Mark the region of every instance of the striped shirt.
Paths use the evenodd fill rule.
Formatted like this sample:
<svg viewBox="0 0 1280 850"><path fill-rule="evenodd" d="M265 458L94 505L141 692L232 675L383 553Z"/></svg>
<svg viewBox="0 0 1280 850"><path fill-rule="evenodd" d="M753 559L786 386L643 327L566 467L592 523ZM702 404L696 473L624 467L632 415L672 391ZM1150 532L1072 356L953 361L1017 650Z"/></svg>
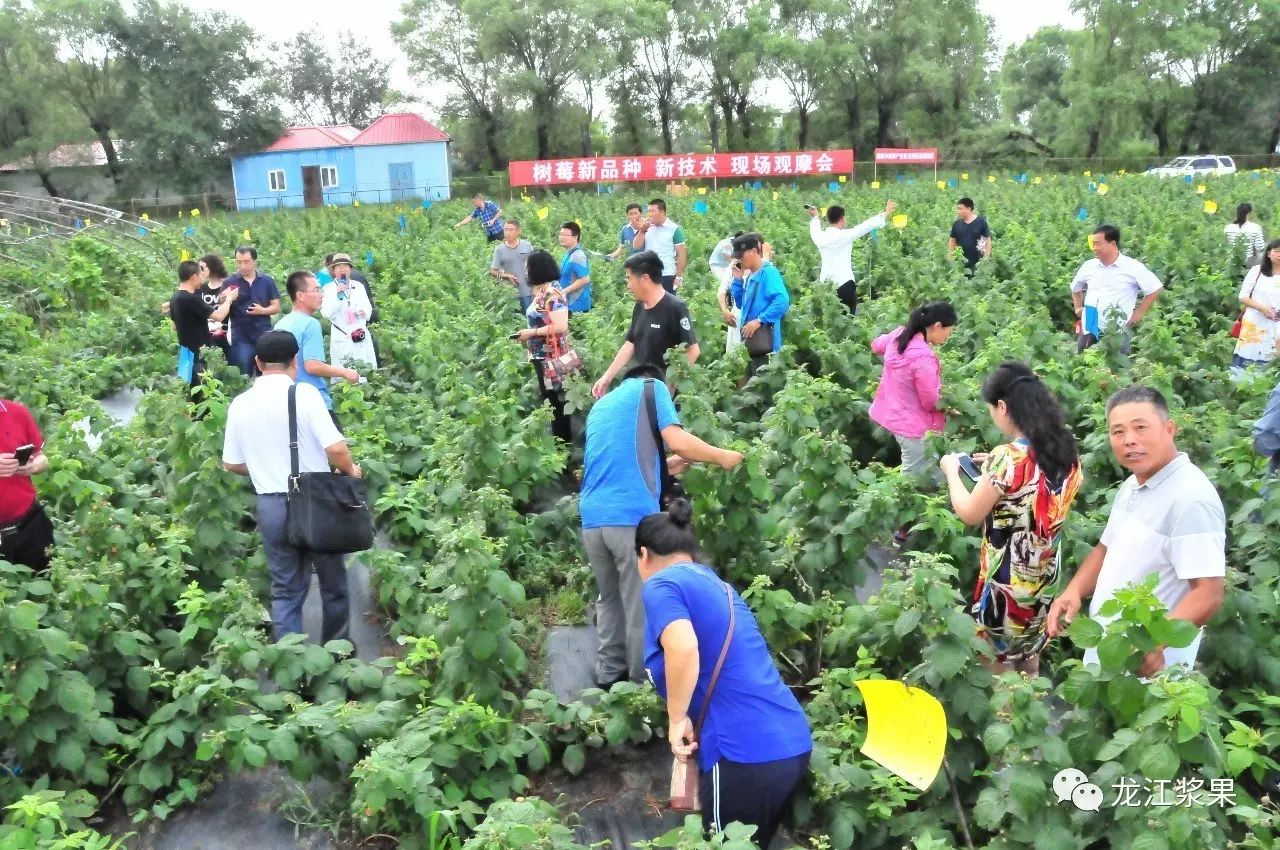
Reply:
<svg viewBox="0 0 1280 850"><path fill-rule="evenodd" d="M1265 246L1265 239L1261 226L1255 222L1246 221L1244 225L1239 225L1233 222L1226 226L1225 231L1228 242L1232 244L1243 244L1245 258L1263 254Z"/></svg>

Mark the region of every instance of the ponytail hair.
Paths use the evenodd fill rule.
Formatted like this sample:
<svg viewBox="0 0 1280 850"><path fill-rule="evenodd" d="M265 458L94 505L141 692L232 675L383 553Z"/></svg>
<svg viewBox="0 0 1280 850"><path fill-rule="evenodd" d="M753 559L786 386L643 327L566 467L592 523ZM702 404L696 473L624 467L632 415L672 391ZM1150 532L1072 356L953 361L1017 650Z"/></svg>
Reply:
<svg viewBox="0 0 1280 850"><path fill-rule="evenodd" d="M688 499L678 498L672 501L667 510L648 515L642 519L637 528L635 536L635 544L637 555L642 547L648 549L653 555L666 556L676 553L687 553L697 558L699 548L692 527L692 508Z"/></svg>
<svg viewBox="0 0 1280 850"><path fill-rule="evenodd" d="M1059 488L1079 461L1079 451L1075 437L1066 425L1064 415L1057 399L1027 365L1016 361L1007 361L997 368L984 382L981 395L990 406L1004 400L1009 415L1016 426L1029 440L1034 459L1052 488Z"/></svg>
<svg viewBox="0 0 1280 850"><path fill-rule="evenodd" d="M945 327L952 327L957 324L958 318L955 310L950 302L944 300L931 302L917 308L912 312L903 330L897 338L897 345L899 353L903 353L916 335L924 333L927 328L937 323L941 323Z"/></svg>
<svg viewBox="0 0 1280 850"><path fill-rule="evenodd" d="M1242 226L1246 223L1248 216L1252 213L1253 209L1252 205L1246 201L1237 205L1235 224L1238 226Z"/></svg>

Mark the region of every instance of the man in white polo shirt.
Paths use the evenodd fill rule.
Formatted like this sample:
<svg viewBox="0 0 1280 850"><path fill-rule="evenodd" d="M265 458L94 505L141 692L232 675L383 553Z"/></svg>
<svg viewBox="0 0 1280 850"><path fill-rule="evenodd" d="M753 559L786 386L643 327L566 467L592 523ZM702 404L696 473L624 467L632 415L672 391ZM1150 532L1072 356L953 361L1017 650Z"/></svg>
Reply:
<svg viewBox="0 0 1280 850"><path fill-rule="evenodd" d="M1096 612L1121 589L1143 582L1151 573L1159 576L1155 595L1167 608L1170 619L1182 619L1204 627L1222 606L1225 587L1225 512L1212 482L1175 445L1176 425L1171 421L1165 398L1155 390L1134 384L1115 393L1106 405L1112 450L1120 464L1133 473L1121 486L1099 544L1089 554L1062 594L1053 603L1047 615L1046 632L1051 638L1063 633L1087 597L1092 597L1090 615L1104 624L1114 618L1099 617ZM1146 655L1137 673L1146 678L1173 664L1194 665L1202 632L1185 648L1157 647ZM1096 649L1086 650L1084 663L1099 663Z"/></svg>
<svg viewBox="0 0 1280 850"><path fill-rule="evenodd" d="M633 241L633 247L638 250L652 250L662 261L663 267L662 286L667 292L674 293L681 287L687 260L687 247L682 227L666 217L666 202L659 197L649 201L648 210L649 216L640 222L639 229Z"/></svg>
<svg viewBox="0 0 1280 850"><path fill-rule="evenodd" d="M1074 309L1081 322L1077 348L1079 352L1091 347L1112 324L1118 314L1126 336L1123 348L1128 349L1128 332L1139 323L1157 299L1163 286L1159 279L1141 262L1120 252L1120 230L1113 225L1102 224L1092 233L1091 242L1094 258L1082 264L1071 284ZM1138 302L1139 294L1144 297Z"/></svg>
<svg viewBox="0 0 1280 850"><path fill-rule="evenodd" d="M841 206L833 205L827 209L828 228L823 231L818 217L820 212L815 206L807 205L806 210L811 218L809 227L811 239L819 250L821 261L819 281L837 284L836 293L851 314L856 313L857 301L856 283L851 260L852 242L876 229L885 227L887 219L895 210L895 203L889 199L883 212L867 219L852 229L846 227L845 209Z"/></svg>
<svg viewBox="0 0 1280 850"><path fill-rule="evenodd" d="M289 633L303 633L302 608L310 586L310 570L314 566L322 599L322 643L347 637L349 617L349 587L342 554L310 552L291 545L286 538L286 492L291 471L288 407L288 390L296 383L298 340L289 331L271 330L257 341L255 362L262 375L229 405L223 453L224 469L250 478L256 492L256 518L268 561L271 583L273 636L277 641ZM327 472L332 468L359 478L361 474L342 435L332 421L319 391L311 384L297 383L296 400L299 472Z"/></svg>

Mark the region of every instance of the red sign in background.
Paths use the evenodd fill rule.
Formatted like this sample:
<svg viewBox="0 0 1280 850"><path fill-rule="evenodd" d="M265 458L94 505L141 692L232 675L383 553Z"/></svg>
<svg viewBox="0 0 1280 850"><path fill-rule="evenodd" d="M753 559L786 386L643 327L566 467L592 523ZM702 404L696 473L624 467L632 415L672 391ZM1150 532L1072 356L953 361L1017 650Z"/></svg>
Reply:
<svg viewBox="0 0 1280 850"><path fill-rule="evenodd" d="M936 148L875 148L874 153L874 164L901 164L936 165L938 161L938 152Z"/></svg>
<svg viewBox="0 0 1280 850"><path fill-rule="evenodd" d="M562 185L576 183L596 183L699 179L730 179L814 176L852 173L854 165L853 149L812 151L752 153L690 154L647 156L605 157L509 162L510 186Z"/></svg>

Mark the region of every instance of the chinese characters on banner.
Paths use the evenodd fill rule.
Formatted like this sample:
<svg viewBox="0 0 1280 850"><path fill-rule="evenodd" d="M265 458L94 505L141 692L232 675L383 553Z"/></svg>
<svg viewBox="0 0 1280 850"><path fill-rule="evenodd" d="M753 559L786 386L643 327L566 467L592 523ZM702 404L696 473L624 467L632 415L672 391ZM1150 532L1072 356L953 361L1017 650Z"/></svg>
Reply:
<svg viewBox="0 0 1280 850"><path fill-rule="evenodd" d="M904 148L875 148L874 153L874 164L901 164L924 165L936 165L938 161L938 152L936 148L920 148L916 149Z"/></svg>
<svg viewBox="0 0 1280 850"><path fill-rule="evenodd" d="M698 179L725 179L814 176L853 173L854 154L851 149L839 150L757 153L687 154L650 156L605 157L509 162L510 186L548 186L583 183L631 182Z"/></svg>

